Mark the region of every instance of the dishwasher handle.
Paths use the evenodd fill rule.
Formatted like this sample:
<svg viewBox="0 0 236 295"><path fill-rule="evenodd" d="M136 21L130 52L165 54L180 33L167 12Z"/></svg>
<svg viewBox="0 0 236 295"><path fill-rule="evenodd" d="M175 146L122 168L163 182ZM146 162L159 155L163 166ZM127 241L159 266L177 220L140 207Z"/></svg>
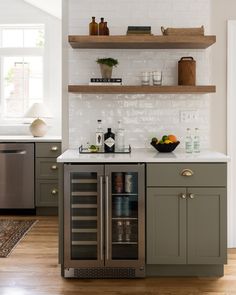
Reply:
<svg viewBox="0 0 236 295"><path fill-rule="evenodd" d="M11 149L7 150L0 150L0 154L18 154L23 155L27 153L26 150L20 150L14 149L10 150Z"/></svg>

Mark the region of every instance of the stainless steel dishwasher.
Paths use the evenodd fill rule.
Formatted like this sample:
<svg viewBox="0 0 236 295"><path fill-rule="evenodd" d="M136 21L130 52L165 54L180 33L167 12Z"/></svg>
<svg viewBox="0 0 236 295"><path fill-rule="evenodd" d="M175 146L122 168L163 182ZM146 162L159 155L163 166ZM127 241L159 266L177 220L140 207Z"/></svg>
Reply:
<svg viewBox="0 0 236 295"><path fill-rule="evenodd" d="M0 209L32 209L35 207L34 194L34 143L0 143Z"/></svg>

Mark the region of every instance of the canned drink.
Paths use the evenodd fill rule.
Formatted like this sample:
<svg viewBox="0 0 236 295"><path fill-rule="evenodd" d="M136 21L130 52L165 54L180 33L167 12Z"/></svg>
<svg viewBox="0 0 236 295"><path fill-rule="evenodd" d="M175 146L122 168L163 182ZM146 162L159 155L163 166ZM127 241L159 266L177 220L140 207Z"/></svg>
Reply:
<svg viewBox="0 0 236 295"><path fill-rule="evenodd" d="M128 193L132 193L133 189L133 177L132 173L126 173L125 176L125 192Z"/></svg>
<svg viewBox="0 0 236 295"><path fill-rule="evenodd" d="M115 202L115 214L117 217L121 217L122 215L122 197L120 196L118 197L116 197Z"/></svg>
<svg viewBox="0 0 236 295"><path fill-rule="evenodd" d="M123 216L128 217L129 217L130 213L129 206L129 197L125 196L123 198L123 207L122 205L123 212Z"/></svg>
<svg viewBox="0 0 236 295"><path fill-rule="evenodd" d="M123 173L117 172L116 174L115 172L114 181L114 187L115 193L122 193L124 189L123 177Z"/></svg>

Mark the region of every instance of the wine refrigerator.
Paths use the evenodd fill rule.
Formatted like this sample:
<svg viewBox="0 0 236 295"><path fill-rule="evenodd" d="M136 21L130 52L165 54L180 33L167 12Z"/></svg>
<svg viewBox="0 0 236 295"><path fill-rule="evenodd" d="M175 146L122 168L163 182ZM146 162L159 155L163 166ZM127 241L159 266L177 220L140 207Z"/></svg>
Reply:
<svg viewBox="0 0 236 295"><path fill-rule="evenodd" d="M145 164L100 164L96 165L82 164L65 164L64 169L64 197L63 254L62 273L65 278L132 278L145 276L145 202L144 198L145 194Z"/></svg>

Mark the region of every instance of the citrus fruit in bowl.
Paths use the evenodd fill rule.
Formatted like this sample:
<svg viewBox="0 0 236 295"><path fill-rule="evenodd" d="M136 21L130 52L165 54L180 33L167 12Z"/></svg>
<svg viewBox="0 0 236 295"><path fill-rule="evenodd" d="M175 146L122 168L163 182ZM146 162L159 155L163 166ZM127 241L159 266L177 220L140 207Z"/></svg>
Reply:
<svg viewBox="0 0 236 295"><path fill-rule="evenodd" d="M158 140L156 137L152 138L151 145L159 152L166 153L174 151L177 146L178 146L180 142L178 141L176 136L174 135L167 135L169 136L164 135L161 140Z"/></svg>

